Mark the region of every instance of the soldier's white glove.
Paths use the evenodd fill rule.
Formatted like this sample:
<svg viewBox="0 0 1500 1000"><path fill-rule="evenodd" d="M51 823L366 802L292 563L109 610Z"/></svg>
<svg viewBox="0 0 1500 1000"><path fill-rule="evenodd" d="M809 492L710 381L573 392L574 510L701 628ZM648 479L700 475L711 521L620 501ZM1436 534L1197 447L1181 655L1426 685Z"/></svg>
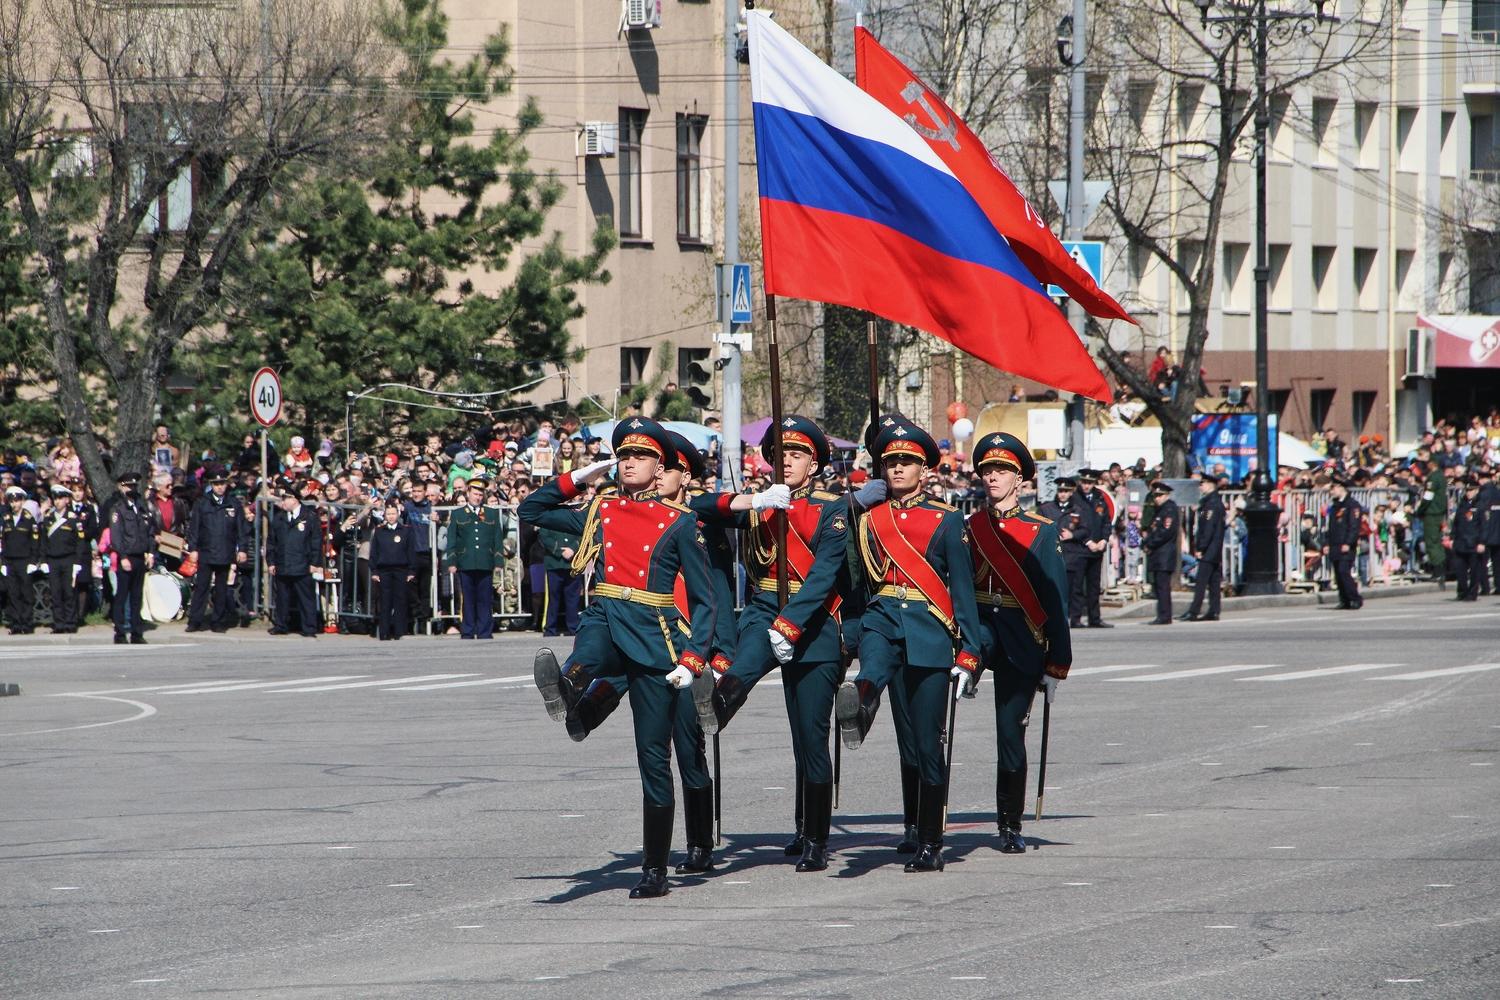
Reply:
<svg viewBox="0 0 1500 1000"><path fill-rule="evenodd" d="M39 567L35 564L28 564L26 571L28 575L38 572Z"/></svg>
<svg viewBox="0 0 1500 1000"><path fill-rule="evenodd" d="M863 509L868 509L885 501L888 496L888 485L883 479L877 478L869 481L854 492L853 497L855 502Z"/></svg>
<svg viewBox="0 0 1500 1000"><path fill-rule="evenodd" d="M42 574L46 575L50 575L50 566L47 564L42 564L38 567L31 567L32 571L39 569Z"/></svg>
<svg viewBox="0 0 1500 1000"><path fill-rule="evenodd" d="M570 473L572 484L576 487L584 486L598 479L610 468L614 466L616 460L612 458L595 462L581 469L577 469Z"/></svg>
<svg viewBox="0 0 1500 1000"><path fill-rule="evenodd" d="M784 484L774 484L762 492L753 495L751 499L752 509L758 511L766 509L785 510L791 506L791 492L789 487Z"/></svg>
<svg viewBox="0 0 1500 1000"><path fill-rule="evenodd" d="M950 670L950 674L956 681L955 697L964 697L974 690L976 683L976 679L973 673L955 664Z"/></svg>
<svg viewBox="0 0 1500 1000"><path fill-rule="evenodd" d="M75 587L81 576L84 567L81 565L75 565L73 573L73 580Z"/></svg>
<svg viewBox="0 0 1500 1000"><path fill-rule="evenodd" d="M1040 686L1045 693L1045 702L1050 705L1055 699L1058 688L1060 682L1058 678L1048 675L1043 675Z"/></svg>
<svg viewBox="0 0 1500 1000"><path fill-rule="evenodd" d="M773 655L779 664L787 664L792 660L794 652L794 646L785 636L775 629L767 629Z"/></svg>
<svg viewBox="0 0 1500 1000"><path fill-rule="evenodd" d="M666 676L667 683L675 689L684 689L690 687L696 675L687 667L683 665L679 665Z"/></svg>
<svg viewBox="0 0 1500 1000"><path fill-rule="evenodd" d="M8 567L0 564L0 577L8 576Z"/></svg>

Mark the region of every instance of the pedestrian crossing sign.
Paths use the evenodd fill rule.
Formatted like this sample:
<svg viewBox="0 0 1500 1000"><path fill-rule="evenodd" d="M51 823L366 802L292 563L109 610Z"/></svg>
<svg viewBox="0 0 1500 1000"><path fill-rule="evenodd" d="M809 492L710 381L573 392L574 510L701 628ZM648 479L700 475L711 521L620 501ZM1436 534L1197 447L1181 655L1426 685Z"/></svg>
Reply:
<svg viewBox="0 0 1500 1000"><path fill-rule="evenodd" d="M1102 273L1102 242L1094 241L1066 241L1062 244L1077 265L1087 272L1096 285L1100 285ZM1067 293L1059 286L1048 283L1046 293L1050 298L1067 298Z"/></svg>
<svg viewBox="0 0 1500 1000"><path fill-rule="evenodd" d="M751 277L751 264L733 264L730 303L730 322L738 324L749 324L752 320L751 293L750 289Z"/></svg>

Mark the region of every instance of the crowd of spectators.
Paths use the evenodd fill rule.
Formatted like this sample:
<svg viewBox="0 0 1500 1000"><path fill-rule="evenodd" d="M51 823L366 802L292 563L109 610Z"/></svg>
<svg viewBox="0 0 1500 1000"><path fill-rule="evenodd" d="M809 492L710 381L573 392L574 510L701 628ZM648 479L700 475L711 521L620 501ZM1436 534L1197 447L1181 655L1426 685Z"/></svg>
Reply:
<svg viewBox="0 0 1500 1000"><path fill-rule="evenodd" d="M248 525L260 509L290 494L316 509L324 536L327 580L343 584L319 588L329 622L355 629L368 610L368 576L362 553L383 503L396 498L433 572L419 574L413 593L413 623L446 632L455 601L441 563L445 510L464 503L468 483L483 480L485 503L505 512L513 574L495 576L501 607L521 622L542 628L546 599L546 551L534 532L517 524L508 512L542 482L596 460L609 446L571 416L514 418L391 442L380 450L343 454L331 440L272 434L263 453L260 436L246 434L238 451L224 456L179 444L165 425L154 432L144 496L154 512L163 545L159 564L170 571L181 571L190 512L207 476L222 471L231 477L230 494L245 506ZM1448 511L1460 497L1459 481L1500 468L1500 408L1460 423L1440 420L1406 456L1393 456L1380 435L1362 436L1351 445L1330 430L1313 443L1324 459L1316 468L1280 468L1274 497L1283 508L1282 539L1297 541L1306 552L1303 573L1319 573L1321 512L1288 502L1288 498L1321 495L1335 476L1347 477L1364 508L1372 556L1361 563L1366 578L1428 572L1441 564L1432 551L1446 540L1431 533L1432 519L1419 515L1434 477L1450 487L1437 503ZM85 586L89 611L110 600L110 556L97 534L109 517L84 480L79 456L65 437L36 452L0 452L0 489L19 488L39 516L53 482L68 485L79 509L91 513L93 558ZM1139 576L1139 545L1151 512L1138 487L1161 473L1143 460L1101 468L1099 488L1115 496L1117 516L1111 550L1118 579ZM942 463L928 475L927 491L940 499L968 509L983 503L983 485L967 466L964 454L945 443ZM818 487L841 493L866 481L868 464L861 453L845 453L823 475ZM1204 471L1220 473L1231 511L1225 537L1242 546L1246 534L1235 492L1248 484L1231 481L1222 466ZM770 483L770 471L754 448L746 448L740 485L757 491ZM248 571L236 582L241 625L262 609ZM716 440L705 453L709 470L721 468ZM728 485L712 473L700 486L711 491Z"/></svg>

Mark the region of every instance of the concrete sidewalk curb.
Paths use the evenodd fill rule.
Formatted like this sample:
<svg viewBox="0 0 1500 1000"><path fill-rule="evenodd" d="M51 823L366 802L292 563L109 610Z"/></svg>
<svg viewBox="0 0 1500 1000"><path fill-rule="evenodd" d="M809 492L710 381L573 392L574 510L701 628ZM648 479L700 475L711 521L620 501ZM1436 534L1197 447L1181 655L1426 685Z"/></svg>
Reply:
<svg viewBox="0 0 1500 1000"><path fill-rule="evenodd" d="M247 643L279 643L289 648L316 649L319 642L305 643L305 637L297 635L271 636L263 624L246 629L234 629L226 633L205 632L188 634L181 623L171 623L146 632L148 646L199 645L209 647ZM93 648L112 644L113 632L111 626L89 626L77 633L60 635L38 634L15 640L0 639L0 651L77 646ZM374 642L373 637L366 635L328 633L315 637L323 643L340 646ZM503 643L523 639L534 645L541 633L529 632L497 633L491 641ZM409 635L408 639L441 640L459 643L459 635L439 635L430 637Z"/></svg>
<svg viewBox="0 0 1500 1000"><path fill-rule="evenodd" d="M1269 608L1291 607L1336 606L1338 602L1337 590L1304 594L1290 594L1232 597L1222 598L1221 607L1223 613ZM1402 597L1439 592L1439 587L1435 582L1404 585L1362 588L1361 595L1364 599ZM1128 619L1151 617L1155 615L1155 603L1151 599L1135 602L1122 608L1106 611L1105 618ZM1190 591L1174 591L1174 615L1184 613L1190 601Z"/></svg>

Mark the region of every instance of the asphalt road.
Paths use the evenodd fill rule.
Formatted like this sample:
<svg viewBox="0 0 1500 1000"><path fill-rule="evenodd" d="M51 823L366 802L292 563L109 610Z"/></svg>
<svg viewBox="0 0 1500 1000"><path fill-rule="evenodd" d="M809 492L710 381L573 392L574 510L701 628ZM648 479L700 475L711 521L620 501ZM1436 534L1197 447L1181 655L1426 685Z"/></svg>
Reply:
<svg viewBox="0 0 1500 1000"><path fill-rule="evenodd" d="M0 643L0 681L20 682L24 695L0 702L0 998L610 998L630 997L1495 998L1500 986L1500 601L1458 605L1437 594L1373 602L1356 614L1321 608L1256 610L1216 623L1076 632L1077 665L1054 707L1045 819L1025 826L1042 847L1019 858L994 851L993 716L988 687L961 708L946 873L907 876L893 850L900 818L894 734L882 719L864 748L847 754L829 872L798 876L779 850L790 828L792 765L775 674L723 737L726 789L724 862L712 877L677 878L667 899L628 901L638 868L640 793L626 711L580 746L546 717L529 680L534 636L472 641L188 636L163 630L149 648L18 640ZM1036 757L1040 701L1029 741Z"/></svg>

